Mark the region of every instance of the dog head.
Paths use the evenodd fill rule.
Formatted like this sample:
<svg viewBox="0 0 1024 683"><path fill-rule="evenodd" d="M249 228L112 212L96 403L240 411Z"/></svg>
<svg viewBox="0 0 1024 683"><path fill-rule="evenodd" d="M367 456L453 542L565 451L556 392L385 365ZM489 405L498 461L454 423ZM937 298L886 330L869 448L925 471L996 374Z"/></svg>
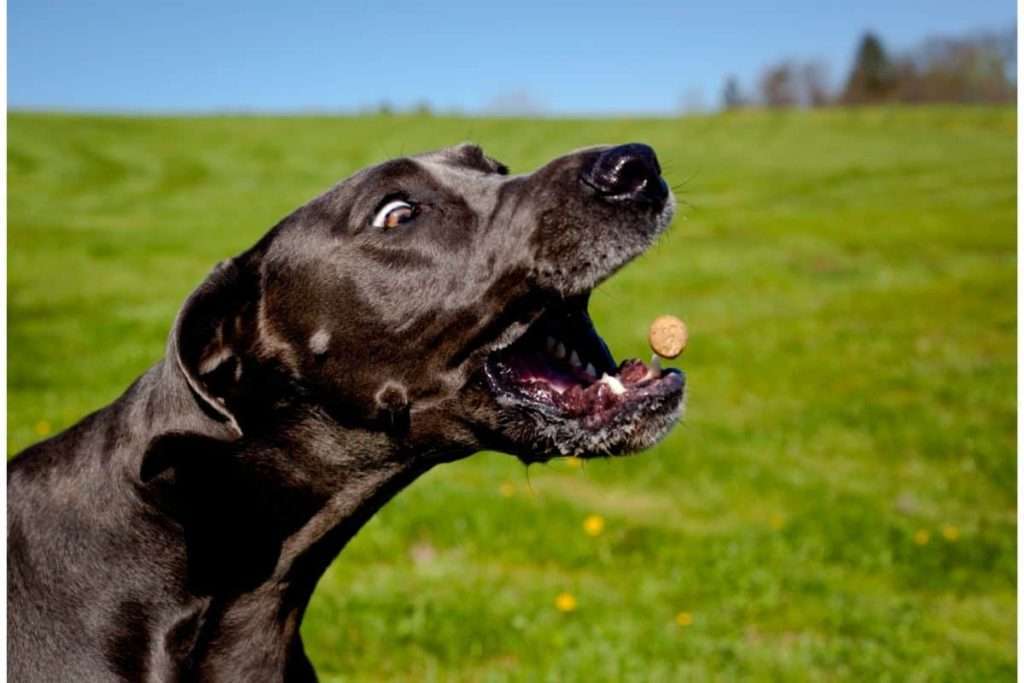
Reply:
<svg viewBox="0 0 1024 683"><path fill-rule="evenodd" d="M683 374L631 360L617 365L586 313L589 291L645 250L668 225L675 205L652 150L641 144L583 149L556 159L531 174L514 176L475 145L463 145L419 156L392 160L359 172L287 216L249 251L220 265L184 304L171 339L175 361L203 406L239 433L264 428L295 403L313 407L342 424L387 433L398 446L457 457L482 448L502 449L528 461L568 454L587 456L632 452L648 447L664 436L679 417L684 391Z"/></svg>

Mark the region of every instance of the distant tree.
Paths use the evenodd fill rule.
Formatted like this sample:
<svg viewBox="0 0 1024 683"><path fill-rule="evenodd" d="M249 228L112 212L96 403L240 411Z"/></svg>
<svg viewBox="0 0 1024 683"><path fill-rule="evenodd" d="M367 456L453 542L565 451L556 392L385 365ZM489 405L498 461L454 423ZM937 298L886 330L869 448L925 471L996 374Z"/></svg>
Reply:
<svg viewBox="0 0 1024 683"><path fill-rule="evenodd" d="M722 94L722 105L725 110L736 109L746 106L746 101L739 84L738 80L734 75L730 75L726 79Z"/></svg>
<svg viewBox="0 0 1024 683"><path fill-rule="evenodd" d="M514 89L497 94L484 106L484 111L490 115L503 116L542 116L546 110L545 104L525 89Z"/></svg>
<svg viewBox="0 0 1024 683"><path fill-rule="evenodd" d="M869 32L864 34L859 45L851 72L848 78L842 97L844 102L855 104L885 101L894 89L893 66L879 38Z"/></svg>
<svg viewBox="0 0 1024 683"><path fill-rule="evenodd" d="M820 107L828 105L831 100L828 85L827 68L823 62L817 61L808 61L799 66L799 88L801 92L801 99L807 106Z"/></svg>
<svg viewBox="0 0 1024 683"><path fill-rule="evenodd" d="M767 107L776 108L790 107L799 104L798 82L794 66L791 62L785 62L780 64L766 68L762 74L759 84L760 95L762 103Z"/></svg>
<svg viewBox="0 0 1024 683"><path fill-rule="evenodd" d="M1011 81L1016 82L1017 67L1017 30L1016 25L997 34L994 38L997 48L1005 63L1007 78Z"/></svg>
<svg viewBox="0 0 1024 683"><path fill-rule="evenodd" d="M680 100L680 107L683 113L695 114L705 112L706 108L703 89L698 86L690 86L683 94Z"/></svg>
<svg viewBox="0 0 1024 683"><path fill-rule="evenodd" d="M413 113L420 116L431 116L433 112L432 111L432 107L429 101L425 100L421 100L415 105L413 109Z"/></svg>
<svg viewBox="0 0 1024 683"><path fill-rule="evenodd" d="M757 100L765 106L774 108L798 106L821 107L835 103L864 104L887 102L925 103L929 102L1004 103L1016 101L1016 27L998 32L978 33L955 37L931 37L912 51L892 57L888 54L879 37L869 32L863 35L858 45L853 65L840 93L831 92L826 65L820 61L790 60L771 65L764 69L757 84ZM737 80L730 75L725 82L722 94L723 109L731 109L744 104Z"/></svg>
<svg viewBox="0 0 1024 683"><path fill-rule="evenodd" d="M906 59L900 71L899 96L901 100L912 102L1005 102L1015 99L1015 87L1008 77L1008 58L1015 61L1016 57L1008 54L1004 44L997 35L981 34L962 38L930 38Z"/></svg>
<svg viewBox="0 0 1024 683"><path fill-rule="evenodd" d="M826 64L819 60L800 61L796 60L788 60L767 67L763 70L758 83L758 97L761 104L771 108L780 108L800 106L820 107L830 104L832 100L828 84L828 70ZM738 84L734 77L728 77L723 92L723 104L725 108L734 108L745 103L740 93Z"/></svg>
<svg viewBox="0 0 1024 683"><path fill-rule="evenodd" d="M911 103L950 102L969 103L992 102L1010 102L1016 99L1015 67L1016 63L1016 47L1009 44L1016 31L999 34L984 33L953 38L943 37L931 37L913 50L893 61L888 68L887 100ZM878 101L864 98L846 97L847 102Z"/></svg>

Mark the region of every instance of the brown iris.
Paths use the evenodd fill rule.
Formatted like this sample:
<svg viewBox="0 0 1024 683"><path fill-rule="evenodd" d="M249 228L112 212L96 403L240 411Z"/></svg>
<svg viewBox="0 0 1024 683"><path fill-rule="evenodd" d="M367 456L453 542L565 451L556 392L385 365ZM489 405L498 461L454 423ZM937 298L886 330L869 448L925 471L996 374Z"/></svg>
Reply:
<svg viewBox="0 0 1024 683"><path fill-rule="evenodd" d="M372 222L374 227L388 229L397 227L413 219L416 214L415 206L406 201L396 199L388 202L378 209Z"/></svg>
<svg viewBox="0 0 1024 683"><path fill-rule="evenodd" d="M412 207L406 205L397 207L389 211L385 216L384 227L389 228L394 228L412 219L414 215L414 211Z"/></svg>

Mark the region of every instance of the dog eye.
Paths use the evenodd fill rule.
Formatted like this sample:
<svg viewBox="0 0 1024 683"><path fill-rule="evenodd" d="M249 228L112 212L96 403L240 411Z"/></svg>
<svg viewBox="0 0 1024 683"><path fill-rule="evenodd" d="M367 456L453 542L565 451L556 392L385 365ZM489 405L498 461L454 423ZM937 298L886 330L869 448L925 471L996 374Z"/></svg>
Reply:
<svg viewBox="0 0 1024 683"><path fill-rule="evenodd" d="M416 212L414 206L406 201L398 200L394 200L388 202L377 211L372 222L373 226L379 228L393 228L412 220L415 216Z"/></svg>

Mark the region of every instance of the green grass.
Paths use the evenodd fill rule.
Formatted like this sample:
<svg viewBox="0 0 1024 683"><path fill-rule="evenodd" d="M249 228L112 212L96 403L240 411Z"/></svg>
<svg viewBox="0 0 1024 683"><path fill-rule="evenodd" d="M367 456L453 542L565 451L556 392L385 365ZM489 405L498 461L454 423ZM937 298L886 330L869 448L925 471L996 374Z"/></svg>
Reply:
<svg viewBox="0 0 1024 683"><path fill-rule="evenodd" d="M1015 109L920 108L778 113L753 112L673 120L536 121L427 118L266 118L140 119L12 114L9 118L9 448L12 453L114 398L160 354L177 306L217 260L248 247L281 216L350 172L384 158L472 139L520 172L583 144L640 140L655 145L682 202L674 227L655 249L595 293L591 312L618 356L646 354L646 325L657 313L672 312L688 320L692 342L682 361L691 384L688 418L661 446L639 457L572 466L564 460L526 470L506 455L483 454L429 473L376 516L323 577L302 631L323 680L606 681L718 680L1011 681L1016 667ZM590 538L581 525L590 513L606 518L604 533ZM555 610L554 597L567 590L578 602L571 614Z"/></svg>

